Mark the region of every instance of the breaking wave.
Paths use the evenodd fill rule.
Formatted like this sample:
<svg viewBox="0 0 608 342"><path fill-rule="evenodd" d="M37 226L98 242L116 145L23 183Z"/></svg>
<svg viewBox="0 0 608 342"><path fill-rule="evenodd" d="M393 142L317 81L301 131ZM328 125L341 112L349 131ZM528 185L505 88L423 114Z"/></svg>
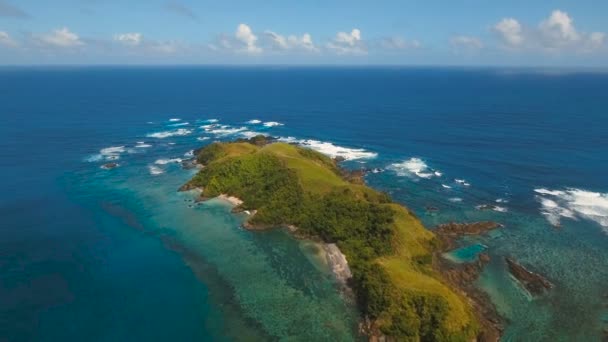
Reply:
<svg viewBox="0 0 608 342"><path fill-rule="evenodd" d="M416 176L422 178L428 179L434 177L439 177L443 174L439 171L430 169L426 163L422 159L414 157L401 163L395 163L390 165L390 168L396 172L400 176Z"/></svg>
<svg viewBox="0 0 608 342"><path fill-rule="evenodd" d="M343 147L335 145L329 142L324 142L316 140L306 139L298 139L291 137L282 138L282 137L277 140L289 143L294 143L302 146L307 147L327 155L333 158L340 157L346 160L367 159L377 157L377 153L368 151L364 149Z"/></svg>
<svg viewBox="0 0 608 342"><path fill-rule="evenodd" d="M608 232L608 194L572 188L564 190L550 190L542 188L533 190L537 193L536 197L541 205L541 213L553 226L559 226L561 222L561 218L580 219L587 219L593 221L602 226L604 231Z"/></svg>
<svg viewBox="0 0 608 342"><path fill-rule="evenodd" d="M192 133L192 130L180 128L180 129L175 130L171 131L165 131L147 134L147 137L156 138L161 139L174 136L181 136L188 135Z"/></svg>

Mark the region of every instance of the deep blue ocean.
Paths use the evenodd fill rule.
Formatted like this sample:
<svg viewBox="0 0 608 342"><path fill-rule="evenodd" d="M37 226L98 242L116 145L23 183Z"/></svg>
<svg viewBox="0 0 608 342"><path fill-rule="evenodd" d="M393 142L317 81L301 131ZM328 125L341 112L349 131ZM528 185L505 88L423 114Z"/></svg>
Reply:
<svg viewBox="0 0 608 342"><path fill-rule="evenodd" d="M370 186L389 192L394 199L410 207L429 228L450 221L494 220L505 226L497 232L463 241L462 249L445 256L457 262L465 262L484 249L493 258L476 284L488 293L508 323L504 341L596 341L608 326L608 90L608 73L552 69L528 69L241 67L35 67L29 68L0 68L0 341L113 341L158 340L247 341L270 340L356 341L357 310L342 296L313 244L293 239L285 232L252 233L239 228L244 216L231 214L229 205L217 200L194 206L191 194L175 192L195 171L182 169L178 161L189 157L187 152L216 140L226 140L263 133L346 158L345 167L377 169L365 177ZM509 255L556 284L549 294L533 299L509 275L503 258ZM108 161L120 164L113 170L100 167Z"/></svg>

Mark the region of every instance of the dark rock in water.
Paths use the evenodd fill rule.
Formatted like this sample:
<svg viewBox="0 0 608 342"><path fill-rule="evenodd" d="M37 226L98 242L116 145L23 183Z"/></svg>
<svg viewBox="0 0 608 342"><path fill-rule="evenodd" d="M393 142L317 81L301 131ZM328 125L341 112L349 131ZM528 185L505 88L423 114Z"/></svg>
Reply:
<svg viewBox="0 0 608 342"><path fill-rule="evenodd" d="M439 210L439 208L432 206L428 206L424 209L426 209L426 211L431 212L438 212Z"/></svg>
<svg viewBox="0 0 608 342"><path fill-rule="evenodd" d="M507 256L505 259L507 263L509 271L524 287L528 292L534 296L540 295L544 293L553 287L553 284L546 279L542 276L536 273L530 271L525 268Z"/></svg>
<svg viewBox="0 0 608 342"><path fill-rule="evenodd" d="M340 156L337 156L332 159L337 163L338 163L342 162L346 160L344 157Z"/></svg>
<svg viewBox="0 0 608 342"><path fill-rule="evenodd" d="M119 165L118 163L110 162L111 163L107 163L103 165L102 166L103 169L112 169L118 167Z"/></svg>
<svg viewBox="0 0 608 342"><path fill-rule="evenodd" d="M484 268L490 261L490 256L486 253L481 253L475 262L463 264L456 264L440 257L436 257L436 267L438 267L445 281L454 287L462 290L471 301L470 302L482 327L480 334L477 337L476 341L490 342L497 342L502 334L504 321L493 304L488 294L476 286L475 283Z"/></svg>
<svg viewBox="0 0 608 342"><path fill-rule="evenodd" d="M182 168L187 170L189 169L193 169L197 167L197 162L195 158L190 158L192 159L187 159L182 161L181 164Z"/></svg>
<svg viewBox="0 0 608 342"><path fill-rule="evenodd" d="M374 168L370 171L373 173L380 173L384 172L384 169L378 168Z"/></svg>
<svg viewBox="0 0 608 342"><path fill-rule="evenodd" d="M442 243L443 245L443 250L446 251L456 248L456 241L461 237L467 235L482 235L497 228L501 227L503 226L495 222L485 221L486 222L464 223L453 223L455 222L439 225L434 231Z"/></svg>
<svg viewBox="0 0 608 342"><path fill-rule="evenodd" d="M197 188L197 186L196 186L190 182L187 183L181 186L178 190L180 192L193 190Z"/></svg>

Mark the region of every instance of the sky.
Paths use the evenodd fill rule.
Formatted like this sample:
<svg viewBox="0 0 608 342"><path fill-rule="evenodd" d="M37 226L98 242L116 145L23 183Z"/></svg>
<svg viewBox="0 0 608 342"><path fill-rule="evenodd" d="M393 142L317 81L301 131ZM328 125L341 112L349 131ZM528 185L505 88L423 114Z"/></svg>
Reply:
<svg viewBox="0 0 608 342"><path fill-rule="evenodd" d="M78 65L219 64L256 65L260 64L301 65L415 65L474 66L533 66L608 67L608 1L600 0L526 0L428 0L424 1L316 0L303 1L281 0L245 1L142 0L0 0L0 65L46 65L61 64Z"/></svg>

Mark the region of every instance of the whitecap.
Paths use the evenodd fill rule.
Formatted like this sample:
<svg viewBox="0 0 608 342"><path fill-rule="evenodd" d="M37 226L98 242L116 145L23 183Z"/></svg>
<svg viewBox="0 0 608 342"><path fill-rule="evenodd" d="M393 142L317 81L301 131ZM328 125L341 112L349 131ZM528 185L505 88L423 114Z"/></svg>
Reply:
<svg viewBox="0 0 608 342"><path fill-rule="evenodd" d="M150 175L158 175L164 173L164 171L158 167L153 165L149 165L148 167Z"/></svg>
<svg viewBox="0 0 608 342"><path fill-rule="evenodd" d="M197 137L197 140L200 141L204 141L210 139L209 137Z"/></svg>
<svg viewBox="0 0 608 342"><path fill-rule="evenodd" d="M170 118L169 121L172 122L177 122L182 120L179 118Z"/></svg>
<svg viewBox="0 0 608 342"><path fill-rule="evenodd" d="M249 139L260 135L267 136L269 135L265 133L263 133L252 131L243 131L238 134L242 136Z"/></svg>
<svg viewBox="0 0 608 342"><path fill-rule="evenodd" d="M147 134L147 137L156 138L161 139L174 136L182 136L187 135L192 133L192 131L188 129L186 129L181 128L176 130L170 131L165 131Z"/></svg>
<svg viewBox="0 0 608 342"><path fill-rule="evenodd" d="M281 126L285 125L279 122L269 121L271 122L266 122L262 124L266 127L272 127Z"/></svg>
<svg viewBox="0 0 608 342"><path fill-rule="evenodd" d="M442 184L441 184L443 188L447 189L451 189L452 187L448 185Z"/></svg>
<svg viewBox="0 0 608 342"><path fill-rule="evenodd" d="M123 153L127 151L125 147L126 146L111 146L113 147L109 147L101 149L99 155L89 157L88 160L91 161L97 161L102 159L111 160L118 160L120 157L121 153Z"/></svg>
<svg viewBox="0 0 608 342"><path fill-rule="evenodd" d="M585 219L593 221L600 225L608 234L608 193L603 193L595 192L573 188L569 188L566 190L549 190L541 188L533 190L540 195L535 196L541 205L541 213L552 225L559 226L562 217L573 219Z"/></svg>
<svg viewBox="0 0 608 342"><path fill-rule="evenodd" d="M191 151L187 151L184 155L186 157L193 157L194 155L194 150L189 150Z"/></svg>
<svg viewBox="0 0 608 342"><path fill-rule="evenodd" d="M470 182L469 184L466 180L462 179L455 179L455 182L464 186L470 186Z"/></svg>
<svg viewBox="0 0 608 342"><path fill-rule="evenodd" d="M136 146L134 147L139 148L148 148L152 146L153 145L148 144L143 141L138 141Z"/></svg>
<svg viewBox="0 0 608 342"><path fill-rule="evenodd" d="M395 163L390 165L390 168L396 172L400 176L412 176L414 175L418 177L427 179L433 177L434 173L430 171L428 166L422 159L414 157L401 163Z"/></svg>
<svg viewBox="0 0 608 342"><path fill-rule="evenodd" d="M447 199L451 202L458 203L458 202L462 202L463 200L463 199L458 197L455 197Z"/></svg>
<svg viewBox="0 0 608 342"><path fill-rule="evenodd" d="M85 161L90 162L96 162L101 161L104 157L103 155L99 154L96 154L89 156L85 158Z"/></svg>
<svg viewBox="0 0 608 342"><path fill-rule="evenodd" d="M508 203L509 201L507 199L499 198L494 201L497 203Z"/></svg>
<svg viewBox="0 0 608 342"><path fill-rule="evenodd" d="M246 122L248 124L259 124L263 121L257 119L253 119Z"/></svg>
<svg viewBox="0 0 608 342"><path fill-rule="evenodd" d="M125 146L116 146L114 147L109 147L101 149L100 152L103 155L119 154L122 153L126 151Z"/></svg>
<svg viewBox="0 0 608 342"><path fill-rule="evenodd" d="M434 171L434 175L438 177L441 177L443 175L442 172L438 171Z"/></svg>
<svg viewBox="0 0 608 342"><path fill-rule="evenodd" d="M231 127L227 125L222 125L217 128L209 128L205 129L208 133L213 134L219 136L226 136L235 134L244 131L248 130L247 129L246 127Z"/></svg>
<svg viewBox="0 0 608 342"><path fill-rule="evenodd" d="M183 159L179 158L172 158L170 159L159 159L155 161L155 164L160 165L164 165L172 163L181 163Z"/></svg>
<svg viewBox="0 0 608 342"><path fill-rule="evenodd" d="M179 122L181 123L170 124L167 126L173 127L186 126L190 124L189 122Z"/></svg>
<svg viewBox="0 0 608 342"><path fill-rule="evenodd" d="M320 152L333 158L340 157L346 160L367 159L377 157L377 153L358 148L349 148L335 145L329 142L325 142L309 139L297 139L293 137L288 137L284 138L282 137L277 140L289 143L294 143Z"/></svg>
<svg viewBox="0 0 608 342"><path fill-rule="evenodd" d="M220 120L216 119L205 119L207 120L202 120L202 122L212 123L216 123Z"/></svg>

